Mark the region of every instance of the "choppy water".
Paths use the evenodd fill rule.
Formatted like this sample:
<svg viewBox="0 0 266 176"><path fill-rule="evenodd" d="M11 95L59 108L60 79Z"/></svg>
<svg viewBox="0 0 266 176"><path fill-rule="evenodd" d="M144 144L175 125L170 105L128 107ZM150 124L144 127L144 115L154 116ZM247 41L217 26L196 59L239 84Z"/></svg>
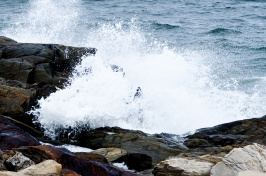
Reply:
<svg viewBox="0 0 266 176"><path fill-rule="evenodd" d="M0 34L14 39L20 42L57 43L66 45L96 47L98 51L95 57L84 58L82 64L78 65L71 79L71 83L66 89L56 92L46 99L39 100L40 108L33 111L46 130L53 133L55 128L79 125L87 123L92 127L107 126L119 126L123 128L138 129L151 133L164 132L179 134L199 128L211 126L226 122L242 119L262 116L266 114L266 15L266 0L204 0L200 1L194 0L122 0L18 0L0 0ZM122 67L124 72L114 72L109 65L116 65ZM138 87L142 88L140 96L135 96Z"/></svg>

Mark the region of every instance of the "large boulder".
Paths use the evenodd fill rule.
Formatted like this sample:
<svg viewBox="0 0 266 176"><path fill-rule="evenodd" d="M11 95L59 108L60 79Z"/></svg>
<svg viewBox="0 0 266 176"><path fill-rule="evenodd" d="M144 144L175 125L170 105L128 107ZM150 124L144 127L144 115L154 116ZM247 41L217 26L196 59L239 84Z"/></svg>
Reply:
<svg viewBox="0 0 266 176"><path fill-rule="evenodd" d="M33 137L23 130L17 126L4 116L0 115L0 149L3 150L9 150L13 148L17 148L21 146L36 146L41 144Z"/></svg>
<svg viewBox="0 0 266 176"><path fill-rule="evenodd" d="M181 155L177 157L171 157L157 164L152 173L156 176L193 176L209 176L212 166L213 166L219 161L221 161L221 159L214 156L209 155L203 156L195 156L185 157Z"/></svg>
<svg viewBox="0 0 266 176"><path fill-rule="evenodd" d="M256 144L246 146L243 148L237 148L233 149L230 153L225 156L222 161L218 163L213 167L211 171L211 175L216 176L216 175L223 176L228 176L228 175L232 176L236 176L241 172L249 170L257 171L262 173L266 172L266 147L255 143Z"/></svg>

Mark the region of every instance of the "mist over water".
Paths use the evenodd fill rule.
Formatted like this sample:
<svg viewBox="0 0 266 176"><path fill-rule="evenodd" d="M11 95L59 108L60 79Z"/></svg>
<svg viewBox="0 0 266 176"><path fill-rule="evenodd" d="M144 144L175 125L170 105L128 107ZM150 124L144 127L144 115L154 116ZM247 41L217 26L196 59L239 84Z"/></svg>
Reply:
<svg viewBox="0 0 266 176"><path fill-rule="evenodd" d="M0 34L22 42L49 43L58 43L66 45L78 46L95 47L98 51L95 56L84 56L81 63L77 65L65 89L59 90L48 97L39 101L40 107L31 111L46 130L47 134L54 135L56 128L88 124L93 128L105 126L118 126L122 128L137 129L152 133L159 133L163 132L180 134L200 128L207 127L231 121L262 116L266 114L265 79L265 59L261 61L260 68L251 69L244 64L249 65L253 59L243 58L241 62L229 59L233 57L239 58L238 54L232 54L233 50L226 51L227 46L220 49L210 50L210 48L199 50L203 46L199 47L175 44L171 36L180 35L177 31L182 27L169 27L169 25L160 25L161 35L147 27L146 22L136 15L127 15L125 19L111 19L97 8L99 15L90 16L94 12L88 1L76 0L61 0L57 1L49 0L31 0L22 5L27 9L13 23L4 27ZM206 31L206 35L241 35L241 33L221 28ZM182 34L195 41L195 45L199 45L201 38L196 39L187 32ZM102 10L114 6L106 1L98 3L105 3ZM113 70L114 65L124 69L119 71ZM181 43L187 39L179 38ZM160 35L166 37L161 40ZM143 8L150 7L144 4ZM118 8L117 15L121 13ZM246 54L251 49L246 49ZM258 56L262 55L260 50ZM168 19L169 23L174 22Z"/></svg>

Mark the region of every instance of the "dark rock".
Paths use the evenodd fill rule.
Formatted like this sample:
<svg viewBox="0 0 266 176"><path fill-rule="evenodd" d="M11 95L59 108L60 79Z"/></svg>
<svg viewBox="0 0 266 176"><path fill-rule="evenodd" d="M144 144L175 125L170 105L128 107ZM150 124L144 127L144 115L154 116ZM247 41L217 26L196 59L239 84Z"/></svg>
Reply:
<svg viewBox="0 0 266 176"><path fill-rule="evenodd" d="M65 84L66 82L67 84L67 79L62 77L60 78L56 78L50 79L46 81L42 82L38 84L36 89L37 91L37 97L39 98L43 97L44 98L48 97L50 94L55 92L59 89L63 89Z"/></svg>
<svg viewBox="0 0 266 176"><path fill-rule="evenodd" d="M137 171L141 171L149 169L153 168L152 167L152 158L149 156L144 154L138 153L130 153L114 161L115 162L121 163L124 162L128 167L131 171L133 169Z"/></svg>
<svg viewBox="0 0 266 176"><path fill-rule="evenodd" d="M103 163L95 162L83 159L76 156L74 156L67 154L63 154L62 156L61 163L63 166L63 168L66 168L74 171L84 176L89 176L93 175L98 176L113 176L128 176L135 175L128 172L118 170L112 167L107 164Z"/></svg>
<svg viewBox="0 0 266 176"><path fill-rule="evenodd" d="M20 59L22 58L15 58L11 59L0 59L0 77L2 77L6 79L16 80L21 82L26 83L28 80L30 72L33 70L33 66L28 62L25 60Z"/></svg>
<svg viewBox="0 0 266 176"><path fill-rule="evenodd" d="M39 83L47 81L51 79L52 79L52 69L49 63L44 63L36 65L36 67L33 74L33 78L34 82Z"/></svg>
<svg viewBox="0 0 266 176"><path fill-rule="evenodd" d="M73 138L78 142L75 144L93 149L103 148L107 148L111 147L120 148L124 149L130 153L142 153L151 156L154 163L158 163L159 161L163 160L172 155L176 155L186 149L180 148L177 146L169 146L165 141L148 135L140 131L128 130L123 129L116 127L111 128L109 127L103 127L105 128L100 128L89 131L82 132Z"/></svg>
<svg viewBox="0 0 266 176"><path fill-rule="evenodd" d="M32 74L29 79L25 79L36 66L37 71L35 77L39 82L42 82L36 77L40 78L41 74L39 70L43 70L44 77L47 77L46 73L51 76L54 76L53 71L55 71L71 73L75 65L80 62L83 55L87 55L96 54L96 48L77 47L67 46L55 44L40 44L22 43L18 43L11 39L1 36L0 37L0 71L1 69L0 76L1 76L7 79L11 79L20 81L24 83L33 83L32 77L34 77L34 73L31 73ZM48 64L40 68L39 64ZM22 76L18 78L18 76Z"/></svg>
<svg viewBox="0 0 266 176"><path fill-rule="evenodd" d="M86 159L91 161L95 161L103 163L108 163L107 159L103 156L99 154L91 153L80 152L76 152L75 155L81 158Z"/></svg>
<svg viewBox="0 0 266 176"><path fill-rule="evenodd" d="M69 169L62 169L60 175L61 176L82 176L73 171Z"/></svg>
<svg viewBox="0 0 266 176"><path fill-rule="evenodd" d="M39 163L45 160L52 159L56 161L61 164L62 164L63 169L69 169L76 172L78 174L85 176L94 176L118 175L116 176L123 175L127 176L133 175L133 174L126 172L121 171L114 168L105 163L96 162L81 158L77 156L65 149L61 148L56 148L52 146L48 146L45 145L41 146L36 146L24 147L18 148L13 150L21 152L32 160L37 163Z"/></svg>
<svg viewBox="0 0 266 176"><path fill-rule="evenodd" d="M266 116L263 116L265 117L237 121L229 123L223 124L210 128L199 129L195 134L187 136L187 141L186 139L185 144L189 147L200 147L201 145L199 144L195 146L191 145L193 140L194 141L205 141L208 146L225 146L229 145L238 146L242 146L246 145L251 144L254 142L261 144L266 145L266 138L265 134L266 128Z"/></svg>
<svg viewBox="0 0 266 176"><path fill-rule="evenodd" d="M40 145L40 143L34 138L26 132L12 123L11 121L5 118L3 117L5 116L0 115L0 149L3 150L8 150L22 146L33 146Z"/></svg>

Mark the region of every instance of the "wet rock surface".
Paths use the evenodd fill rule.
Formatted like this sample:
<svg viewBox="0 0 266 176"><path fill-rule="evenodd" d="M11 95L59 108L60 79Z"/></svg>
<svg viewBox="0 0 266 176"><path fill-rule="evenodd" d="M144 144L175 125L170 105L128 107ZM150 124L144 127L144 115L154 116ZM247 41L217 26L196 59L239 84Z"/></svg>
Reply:
<svg viewBox="0 0 266 176"><path fill-rule="evenodd" d="M33 137L31 135L15 125L14 123L7 119L3 116L0 115L0 149L3 150L8 150L22 146L36 146L41 144Z"/></svg>

